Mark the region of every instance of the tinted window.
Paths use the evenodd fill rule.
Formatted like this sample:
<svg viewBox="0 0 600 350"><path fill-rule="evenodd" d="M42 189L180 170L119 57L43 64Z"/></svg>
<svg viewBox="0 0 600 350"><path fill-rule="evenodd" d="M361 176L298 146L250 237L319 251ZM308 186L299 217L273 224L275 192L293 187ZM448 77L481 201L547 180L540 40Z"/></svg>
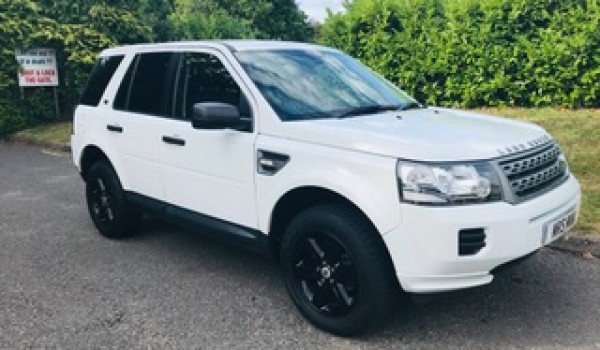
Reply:
<svg viewBox="0 0 600 350"><path fill-rule="evenodd" d="M124 77L121 82L116 96L114 101L113 108L121 110L125 110L127 106L127 99L129 94L129 90L131 83L131 79L136 66L138 56L132 62L129 67Z"/></svg>
<svg viewBox="0 0 600 350"><path fill-rule="evenodd" d="M250 117L250 108L246 99L236 82L218 58L211 54L199 53L188 53L184 57L179 76L179 91L181 91L176 108L176 115L185 118L190 118L195 103L208 102L219 102L231 104L238 107L242 117Z"/></svg>
<svg viewBox="0 0 600 350"><path fill-rule="evenodd" d="M157 115L167 115L166 100L166 95L172 91L168 78L170 62L173 55L172 53L150 53L146 54L141 54L138 58L129 93L128 103L125 109L134 112Z"/></svg>
<svg viewBox="0 0 600 350"><path fill-rule="evenodd" d="M123 58L123 56L113 56L109 57L102 57L98 59L91 73L86 87L80 99L80 104L92 106L97 106L107 86Z"/></svg>

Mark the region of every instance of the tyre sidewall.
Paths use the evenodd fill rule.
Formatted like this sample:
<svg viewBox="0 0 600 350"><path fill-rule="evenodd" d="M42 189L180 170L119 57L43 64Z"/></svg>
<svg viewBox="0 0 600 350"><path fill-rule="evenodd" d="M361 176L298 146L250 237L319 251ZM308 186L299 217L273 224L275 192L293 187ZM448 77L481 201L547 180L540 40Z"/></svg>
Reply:
<svg viewBox="0 0 600 350"><path fill-rule="evenodd" d="M373 235L371 226L359 220L347 220L348 211L329 206L320 206L306 211L301 214L289 225L282 242L281 249L280 262L285 281L286 287L294 303L305 317L319 327L335 334L344 335L351 335L364 332L377 325L385 312L389 285L389 270L385 263L382 263L385 252L381 252L376 242L364 242L375 240L367 235ZM313 232L326 232L341 242L348 252L355 266L359 283L357 303L347 315L336 317L326 316L321 313L310 303L299 289L294 286L295 281L293 275L295 246L303 239Z"/></svg>
<svg viewBox="0 0 600 350"><path fill-rule="evenodd" d="M95 225L101 234L110 238L121 238L131 235L132 224L135 214L129 208L128 204L125 199L123 191L119 180L112 166L107 161L99 161L92 165L86 177L86 199L89 213ZM97 181L95 180L101 178L107 190L111 197L111 209L113 210L114 220L106 222L101 220L94 214L92 204L90 200L90 181Z"/></svg>

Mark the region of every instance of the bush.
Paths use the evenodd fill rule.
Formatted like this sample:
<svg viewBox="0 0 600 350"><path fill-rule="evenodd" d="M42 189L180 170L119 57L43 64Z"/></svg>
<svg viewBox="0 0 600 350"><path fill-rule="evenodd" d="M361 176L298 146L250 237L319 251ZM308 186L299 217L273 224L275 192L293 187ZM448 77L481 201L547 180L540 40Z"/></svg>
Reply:
<svg viewBox="0 0 600 350"><path fill-rule="evenodd" d="M422 101L432 104L467 107L484 106L537 106L600 107L600 4L594 0L354 0L346 4L346 13L330 15L321 29L320 42L339 48L355 56Z"/></svg>
<svg viewBox="0 0 600 350"><path fill-rule="evenodd" d="M0 99L0 138L5 136L26 126L27 122L23 114L15 105L12 101L7 101L4 99Z"/></svg>
<svg viewBox="0 0 600 350"><path fill-rule="evenodd" d="M37 47L48 47L56 50L60 84L59 90L62 115L69 116L87 79L87 75L100 51L119 42L149 41L152 37L152 32L150 27L122 4L111 6L106 3L87 2L81 3L74 3L70 1L60 1L46 2L30 0L0 0L0 136L30 125L55 118L52 90L44 88L27 88L25 92L25 101L21 101L21 93L17 84L16 74L19 67L15 59L15 50Z"/></svg>

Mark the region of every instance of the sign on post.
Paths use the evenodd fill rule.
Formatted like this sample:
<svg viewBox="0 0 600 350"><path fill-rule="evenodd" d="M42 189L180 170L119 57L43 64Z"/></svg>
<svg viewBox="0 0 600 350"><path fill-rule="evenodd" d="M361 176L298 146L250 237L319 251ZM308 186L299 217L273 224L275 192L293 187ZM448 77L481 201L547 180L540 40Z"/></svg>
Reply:
<svg viewBox="0 0 600 350"><path fill-rule="evenodd" d="M46 87L51 86L55 87L59 85L56 57L55 51L52 49L39 48L23 51L18 49L15 54L17 61L22 66L18 73L19 87Z"/></svg>

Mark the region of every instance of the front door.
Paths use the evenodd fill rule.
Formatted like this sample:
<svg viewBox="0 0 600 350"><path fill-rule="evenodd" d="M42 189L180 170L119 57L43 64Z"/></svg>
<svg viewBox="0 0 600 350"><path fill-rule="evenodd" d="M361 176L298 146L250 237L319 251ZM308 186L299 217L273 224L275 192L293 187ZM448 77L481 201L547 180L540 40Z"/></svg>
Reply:
<svg viewBox="0 0 600 350"><path fill-rule="evenodd" d="M217 51L183 53L176 79L177 85L174 109L175 118L164 122L162 148L164 185L167 202L192 211L251 228L258 228L257 222L254 185L255 165L255 156L254 145L256 137L256 129L251 127L246 132L228 129L216 130L193 129L190 120L194 104L204 102L222 102L237 106L243 118L252 118L252 109L247 101L248 92L241 88L241 80L237 74L231 74L226 58Z"/></svg>

